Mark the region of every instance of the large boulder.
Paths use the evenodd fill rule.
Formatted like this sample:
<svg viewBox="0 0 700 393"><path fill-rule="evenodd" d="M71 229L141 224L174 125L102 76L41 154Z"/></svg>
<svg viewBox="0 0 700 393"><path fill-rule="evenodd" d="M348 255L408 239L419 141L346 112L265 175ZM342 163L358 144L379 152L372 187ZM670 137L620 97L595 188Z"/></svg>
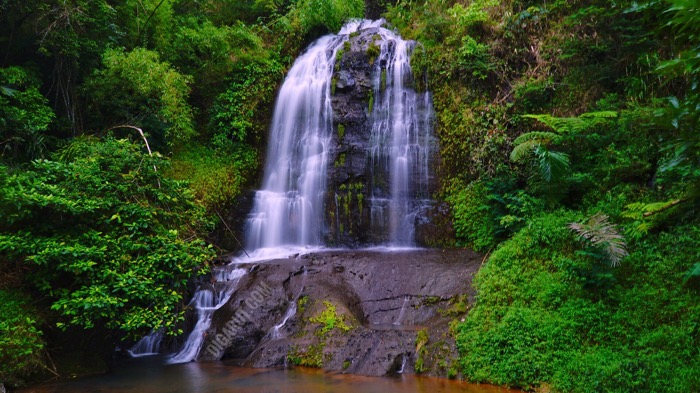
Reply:
<svg viewBox="0 0 700 393"><path fill-rule="evenodd" d="M244 266L247 270L227 304L215 313L198 360L235 359L242 365L257 367L271 367L287 365L301 365L366 375L381 375L418 370L427 374L444 376L455 372L457 355L449 323L465 316L473 291L470 286L473 275L480 267L481 257L466 250L416 250L407 252L347 251L316 253Z"/></svg>

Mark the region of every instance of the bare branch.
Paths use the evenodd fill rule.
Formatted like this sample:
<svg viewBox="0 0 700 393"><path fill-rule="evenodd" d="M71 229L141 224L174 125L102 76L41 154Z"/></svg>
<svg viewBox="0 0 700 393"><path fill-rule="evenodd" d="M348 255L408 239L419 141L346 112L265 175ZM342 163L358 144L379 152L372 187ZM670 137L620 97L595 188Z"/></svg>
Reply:
<svg viewBox="0 0 700 393"><path fill-rule="evenodd" d="M111 130L121 128L127 128L137 130L141 136L145 143L148 152L150 156L153 156L152 152L149 145L147 138L146 138L144 133L141 128L135 126L129 125L120 125L116 126L113 126L107 130ZM157 173L157 169L155 163L153 166L155 172ZM157 180L159 189L161 186L159 179Z"/></svg>

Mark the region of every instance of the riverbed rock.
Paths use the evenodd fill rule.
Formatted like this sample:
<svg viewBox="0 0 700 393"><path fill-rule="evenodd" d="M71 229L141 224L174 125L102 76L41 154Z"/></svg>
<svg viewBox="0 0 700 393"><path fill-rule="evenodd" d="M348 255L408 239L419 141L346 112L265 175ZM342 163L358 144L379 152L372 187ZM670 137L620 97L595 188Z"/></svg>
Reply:
<svg viewBox="0 0 700 393"><path fill-rule="evenodd" d="M214 313L211 326L197 360L236 359L242 366L269 367L303 365L335 371L367 375L387 375L402 371L444 376L455 374L457 355L449 324L465 315L472 296L471 281L481 262L481 257L468 250L437 250L387 251L362 250L328 251L245 265L230 266L247 270L227 304ZM290 316L289 308L296 308L296 312Z"/></svg>

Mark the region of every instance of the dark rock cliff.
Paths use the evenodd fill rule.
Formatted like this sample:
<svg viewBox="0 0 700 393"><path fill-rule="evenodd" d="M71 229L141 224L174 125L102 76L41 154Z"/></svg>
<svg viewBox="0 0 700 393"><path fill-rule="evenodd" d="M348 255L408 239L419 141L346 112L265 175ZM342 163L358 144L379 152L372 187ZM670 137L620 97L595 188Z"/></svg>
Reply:
<svg viewBox="0 0 700 393"><path fill-rule="evenodd" d="M465 315L473 293L470 286L473 274L479 269L481 257L471 252L462 250L417 250L405 252L347 251L318 253L244 266L248 271L239 283L229 302L215 313L198 360L236 359L243 365L257 367L303 365L357 374L376 375L418 371L432 375L453 375L456 371L456 351L449 324ZM289 311L292 307L297 310L292 316ZM287 317L286 322L274 332Z"/></svg>
<svg viewBox="0 0 700 393"><path fill-rule="evenodd" d="M329 151L333 163L328 168L328 181L325 202L325 243L331 245L354 246L372 244L387 244L388 240L385 224L372 223L371 196L389 198L391 193L389 175L380 159L372 157L372 151L377 148L372 133L374 118L373 109L385 92L389 57L397 45L394 41L385 42L378 28L367 28L351 35L337 54L331 85L334 135ZM416 244L427 245L431 242L423 236L420 226L433 221L425 215L433 214L428 209L415 217ZM435 190L437 182L433 177L430 190L425 190L423 196L413 195L416 199L429 197ZM437 149L433 146L425 146L426 151L434 149L429 166L434 170ZM406 88L412 90L413 80L405 80ZM391 50L385 52L379 49L383 45ZM418 178L422 174L412 173L413 177ZM410 73L405 77L411 79ZM417 111L421 108L410 108Z"/></svg>

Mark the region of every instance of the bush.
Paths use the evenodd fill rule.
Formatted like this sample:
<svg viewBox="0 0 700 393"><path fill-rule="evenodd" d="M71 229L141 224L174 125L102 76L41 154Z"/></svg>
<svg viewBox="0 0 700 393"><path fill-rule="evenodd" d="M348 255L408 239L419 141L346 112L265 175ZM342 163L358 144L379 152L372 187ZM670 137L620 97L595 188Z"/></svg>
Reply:
<svg viewBox="0 0 700 393"><path fill-rule="evenodd" d="M86 82L84 89L90 95L91 117L99 124L126 124L143 128L154 137L156 147L163 144L168 146L181 145L196 135L193 120L193 110L188 103L190 91L191 77L181 74L169 64L161 61L157 53L143 48L137 48L130 52L116 49L108 49L103 56L104 68L96 71Z"/></svg>
<svg viewBox="0 0 700 393"><path fill-rule="evenodd" d="M125 140L78 139L65 148L57 161L34 161L27 170L14 172L0 182L0 213L4 219L0 226L0 253L13 260L20 261L30 270L29 281L53 302L51 308L62 316L59 327L72 325L89 328L103 324L109 329L137 335L162 328L172 333L179 333L178 324L184 317L183 303L188 280L205 266L214 253L201 239L211 228L202 208L195 204L186 184L161 177L169 162L157 154L151 155L144 153L142 147Z"/></svg>
<svg viewBox="0 0 700 393"><path fill-rule="evenodd" d="M241 192L242 188L250 179L255 170L257 163L255 150L245 144L225 154L203 146L192 144L187 149L175 154L172 160L172 165L167 174L177 180L188 180L189 186L193 191L195 200L210 212L216 211L231 205L233 201Z"/></svg>
<svg viewBox="0 0 700 393"><path fill-rule="evenodd" d="M41 331L37 328L36 311L29 303L28 299L18 293L0 289L0 381L10 385L21 385L37 370L44 367L42 352L44 345Z"/></svg>
<svg viewBox="0 0 700 393"><path fill-rule="evenodd" d="M496 241L496 237L495 233L496 227L495 217L493 215L492 208L489 203L489 194L485 185L480 182L472 182L465 186L460 183L453 184L450 188L446 199L451 205L454 219L453 224L458 242L462 245L484 252L495 245Z"/></svg>
<svg viewBox="0 0 700 393"><path fill-rule="evenodd" d="M561 211L531 220L529 225L499 247L475 278L478 297L476 305L458 329L458 343L463 371L469 380L529 388L547 384L557 391L578 392L674 392L697 391L700 387L700 356L698 330L700 323L700 293L683 287L683 277L692 260L696 259L700 232L691 226L679 227L668 233L660 233L634 245L620 267L613 269L582 251L565 224L581 219L579 214Z"/></svg>

